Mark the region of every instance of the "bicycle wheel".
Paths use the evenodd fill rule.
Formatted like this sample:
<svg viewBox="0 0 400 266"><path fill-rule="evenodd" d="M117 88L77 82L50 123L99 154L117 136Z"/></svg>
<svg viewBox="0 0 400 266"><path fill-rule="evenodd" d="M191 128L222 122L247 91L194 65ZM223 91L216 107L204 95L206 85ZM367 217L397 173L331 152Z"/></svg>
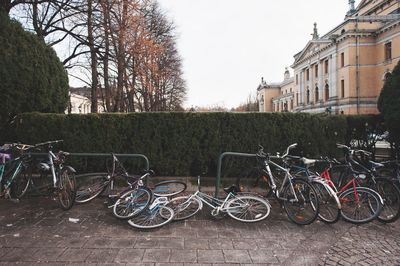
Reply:
<svg viewBox="0 0 400 266"><path fill-rule="evenodd" d="M92 200L104 192L105 189L109 183L108 174L104 173L95 174L91 173L86 175L79 176L77 183L77 189L75 201L77 203L84 203L88 202Z"/></svg>
<svg viewBox="0 0 400 266"><path fill-rule="evenodd" d="M259 197L250 195L240 195L236 196L227 202L225 208L228 215L232 218L239 221L244 222L256 222L260 221L264 219L269 215L270 211L270 204L265 200Z"/></svg>
<svg viewBox="0 0 400 266"><path fill-rule="evenodd" d="M143 229L152 229L157 228L163 226L168 223L172 220L174 216L174 212L171 208L164 206L156 206L151 210L147 208L144 211L128 220L129 225L130 225L136 228Z"/></svg>
<svg viewBox="0 0 400 266"><path fill-rule="evenodd" d="M356 224L360 224L369 222L377 218L382 209L382 205L381 200L379 194L370 189L362 187L358 187L354 188L350 188L341 193L339 197L342 207L341 214L344 219L349 222Z"/></svg>
<svg viewBox="0 0 400 266"><path fill-rule="evenodd" d="M165 181L155 184L153 189L153 193L155 196L162 197L168 197L176 195L185 191L187 187L186 183L181 181L175 180L171 180L169 181Z"/></svg>
<svg viewBox="0 0 400 266"><path fill-rule="evenodd" d="M25 195L28 190L29 185L31 181L32 175L31 171L27 168L23 168L18 175L13 181L11 185L11 197L14 198L20 199L21 198Z"/></svg>
<svg viewBox="0 0 400 266"><path fill-rule="evenodd" d="M395 186L393 182L385 178L376 178L375 180L376 182L371 188L375 190L382 198L384 202L382 209L380 213L377 218L381 222L386 223L390 223L395 221L399 218L400 214L400 193L399 189Z"/></svg>
<svg viewBox="0 0 400 266"><path fill-rule="evenodd" d="M283 198L285 199L283 202L284 207L289 219L295 223L299 225L306 225L310 224L318 217L319 209L319 202L317 193L312 185L308 182L302 179L295 178L288 184L286 186L283 191Z"/></svg>
<svg viewBox="0 0 400 266"><path fill-rule="evenodd" d="M338 221L340 217L340 213L341 205L339 200L336 194L329 185L321 181L316 180L312 180L311 183L315 190L316 190L319 202L319 209L318 218L326 223L334 223Z"/></svg>
<svg viewBox="0 0 400 266"><path fill-rule="evenodd" d="M169 207L174 210L175 215L174 216L173 220L175 221L184 220L189 218L195 215L198 211L202 209L203 204L200 200L192 196L180 196L182 197L177 197L170 200L166 206Z"/></svg>
<svg viewBox="0 0 400 266"><path fill-rule="evenodd" d="M113 206L113 212L114 216L120 219L129 219L145 210L149 205L152 199L152 191L145 187L141 187L136 189L131 189L123 193Z"/></svg>
<svg viewBox="0 0 400 266"><path fill-rule="evenodd" d="M76 192L76 183L75 176L73 172L67 168L64 168L59 176L58 195L58 199L60 207L65 210L69 210L73 205L75 200Z"/></svg>

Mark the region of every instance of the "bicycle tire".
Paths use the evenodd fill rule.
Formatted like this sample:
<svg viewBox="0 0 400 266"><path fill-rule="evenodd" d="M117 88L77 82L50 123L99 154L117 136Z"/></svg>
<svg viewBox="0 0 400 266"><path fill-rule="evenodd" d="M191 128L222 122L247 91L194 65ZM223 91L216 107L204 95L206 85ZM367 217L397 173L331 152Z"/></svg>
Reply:
<svg viewBox="0 0 400 266"><path fill-rule="evenodd" d="M330 186L322 181L318 181L314 179L311 182L311 184L317 192L319 203L319 209L318 218L325 223L332 224L338 221L340 217L341 207L340 201L335 192Z"/></svg>
<svg viewBox="0 0 400 266"><path fill-rule="evenodd" d="M193 216L201 210L203 206L202 201L191 195L192 196L184 196L176 197L172 199L168 202L166 206L169 207L174 210L175 215L174 216L173 220L176 221L184 220L189 218Z"/></svg>
<svg viewBox="0 0 400 266"><path fill-rule="evenodd" d="M380 222L385 223L391 223L397 221L400 216L400 191L396 185L392 181L385 178L380 177L375 179L375 184L371 188L375 190L382 198L384 202L382 209L380 213L377 218Z"/></svg>
<svg viewBox="0 0 400 266"><path fill-rule="evenodd" d="M30 170L26 168L23 168L18 175L13 181L11 185L11 197L19 199L23 197L26 193L28 191L29 185L31 182L32 174Z"/></svg>
<svg viewBox="0 0 400 266"><path fill-rule="evenodd" d="M71 209L74 203L76 194L76 181L75 176L73 172L67 168L64 168L59 176L58 201L60 206L63 210L67 210Z"/></svg>
<svg viewBox="0 0 400 266"><path fill-rule="evenodd" d="M158 183L154 185L153 192L154 195L158 197L169 197L174 196L181 193L185 191L187 187L186 183L178 180L171 180L167 181L163 181Z"/></svg>
<svg viewBox="0 0 400 266"><path fill-rule="evenodd" d="M342 205L341 215L343 219L351 223L357 224L361 224L369 222L377 218L382 208L382 205L380 197L378 193L368 188L362 187L357 187L355 188L350 188L341 193L340 193L339 197ZM363 213L365 213L365 217L361 217L360 208L364 207L363 208ZM362 200L356 201L355 191L357 192L358 198Z"/></svg>
<svg viewBox="0 0 400 266"><path fill-rule="evenodd" d="M286 200L283 200L283 205L289 219L293 222L299 225L306 225L310 224L315 221L318 216L319 210L319 204L318 197L317 193L312 185L307 181L300 178L295 178L291 180L291 182L286 185L283 191L283 196ZM293 186L294 194L291 188L292 187L290 184L294 185ZM296 201L296 196L299 201Z"/></svg>
<svg viewBox="0 0 400 266"><path fill-rule="evenodd" d="M75 202L80 204L89 202L103 193L109 183L108 174L106 173L90 173L92 174L83 175L78 178L77 185L77 190L75 200Z"/></svg>
<svg viewBox="0 0 400 266"><path fill-rule="evenodd" d="M113 214L116 218L126 220L124 219L129 219L139 214L143 211L148 207L152 200L152 191L146 187L140 187L138 188L130 189L122 193L122 194L118 199L113 206Z"/></svg>
<svg viewBox="0 0 400 266"><path fill-rule="evenodd" d="M128 220L128 224L136 228L141 229L152 229L161 227L167 224L172 220L174 216L174 212L171 208L164 206L157 206L151 210L147 208L144 211Z"/></svg>
<svg viewBox="0 0 400 266"><path fill-rule="evenodd" d="M229 216L234 219L242 222L251 223L260 221L265 219L268 217L271 208L268 202L262 198L256 196L250 195L240 195L233 198L226 203L226 211Z"/></svg>

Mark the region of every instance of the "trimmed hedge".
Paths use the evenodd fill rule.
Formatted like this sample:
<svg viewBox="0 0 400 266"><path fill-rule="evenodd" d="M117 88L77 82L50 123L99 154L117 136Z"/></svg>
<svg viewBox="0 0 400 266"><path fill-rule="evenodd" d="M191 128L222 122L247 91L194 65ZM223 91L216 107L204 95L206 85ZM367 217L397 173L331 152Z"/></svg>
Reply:
<svg viewBox="0 0 400 266"><path fill-rule="evenodd" d="M215 175L219 154L228 151L250 153L256 153L259 144L263 145L266 151L273 153L278 151L283 152L288 145L295 142L299 143L298 151L302 151L305 156L333 155L338 152L334 144L338 142L345 143L347 134L347 121L345 116L322 116L306 114L276 113L155 113L107 114L70 115L30 113L18 116L14 121L13 136L12 140L27 143L36 143L56 139L64 139L63 149L71 152L132 153L139 153L144 154L149 158L151 166L158 174L175 176L194 175L207 168L209 175ZM241 170L240 159L228 159L224 161L224 173L237 172Z"/></svg>

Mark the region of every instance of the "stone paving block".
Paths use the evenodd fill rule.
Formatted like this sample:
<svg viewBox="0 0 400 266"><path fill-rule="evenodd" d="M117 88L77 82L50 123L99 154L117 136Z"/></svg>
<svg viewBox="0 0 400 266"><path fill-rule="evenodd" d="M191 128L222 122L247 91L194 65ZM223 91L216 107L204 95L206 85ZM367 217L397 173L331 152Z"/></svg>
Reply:
<svg viewBox="0 0 400 266"><path fill-rule="evenodd" d="M184 249L186 250L181 250L177 249L179 250L171 250L171 253L170 262L180 262L185 263L183 262L189 263L193 263L197 262L197 251L195 250L190 250Z"/></svg>
<svg viewBox="0 0 400 266"><path fill-rule="evenodd" d="M249 254L251 259L253 263L269 263L273 264L275 263L279 263L279 261L277 257L271 250L263 249L259 249L257 250L249 250Z"/></svg>
<svg viewBox="0 0 400 266"><path fill-rule="evenodd" d="M209 242L210 249L233 249L232 239L210 239Z"/></svg>
<svg viewBox="0 0 400 266"><path fill-rule="evenodd" d="M218 263L225 262L224 256L222 250L197 250L197 254L198 262L201 263Z"/></svg>
<svg viewBox="0 0 400 266"><path fill-rule="evenodd" d="M74 262L84 262L89 255L90 255L92 250L90 249L84 249L68 248L65 252L61 254L61 255L57 260L57 261Z"/></svg>
<svg viewBox="0 0 400 266"><path fill-rule="evenodd" d="M141 262L145 251L145 249L138 249L135 248L131 249L120 249L114 260L114 261L119 263L123 262L130 263L134 263Z"/></svg>
<svg viewBox="0 0 400 266"><path fill-rule="evenodd" d="M258 248L256 242L251 239L233 239L232 241L234 249L240 250L244 249L245 250L254 250Z"/></svg>
<svg viewBox="0 0 400 266"><path fill-rule="evenodd" d="M210 249L208 239L194 238L185 238L184 241L184 248L187 249L201 249L203 250Z"/></svg>
<svg viewBox="0 0 400 266"><path fill-rule="evenodd" d="M158 238L149 238L151 237L145 238L141 237L136 239L135 248L153 248L158 246Z"/></svg>
<svg viewBox="0 0 400 266"><path fill-rule="evenodd" d="M230 263L251 263L252 261L247 250L223 250L224 255L225 259L225 262Z"/></svg>
<svg viewBox="0 0 400 266"><path fill-rule="evenodd" d="M84 246L86 248L98 248L111 247L112 239L108 237L94 237L88 239Z"/></svg>
<svg viewBox="0 0 400 266"><path fill-rule="evenodd" d="M171 255L171 251L168 249L146 249L143 258L142 262L169 262L170 257Z"/></svg>
<svg viewBox="0 0 400 266"><path fill-rule="evenodd" d="M183 249L184 247L184 238L164 237L158 239L158 246L156 247L160 248L179 249Z"/></svg>
<svg viewBox="0 0 400 266"><path fill-rule="evenodd" d="M46 261L55 262L60 256L62 254L65 252L66 248L38 248L37 252L33 254L32 259L35 261Z"/></svg>
<svg viewBox="0 0 400 266"><path fill-rule="evenodd" d="M85 262L93 262L102 263L109 262L109 263L113 262L119 251L119 249L93 249L90 254L86 259Z"/></svg>
<svg viewBox="0 0 400 266"><path fill-rule="evenodd" d="M79 248L83 247L88 240L88 238L82 237L69 237L71 238L66 237L62 237L58 240L57 245L57 247L64 247L75 248Z"/></svg>
<svg viewBox="0 0 400 266"><path fill-rule="evenodd" d="M184 263L184 266L212 266L212 264L204 263Z"/></svg>
<svg viewBox="0 0 400 266"><path fill-rule="evenodd" d="M13 249L3 255L0 259L0 261L13 262L20 262L18 261L24 262L28 262L33 261L32 256L33 258L33 254L37 252L37 248L13 248Z"/></svg>

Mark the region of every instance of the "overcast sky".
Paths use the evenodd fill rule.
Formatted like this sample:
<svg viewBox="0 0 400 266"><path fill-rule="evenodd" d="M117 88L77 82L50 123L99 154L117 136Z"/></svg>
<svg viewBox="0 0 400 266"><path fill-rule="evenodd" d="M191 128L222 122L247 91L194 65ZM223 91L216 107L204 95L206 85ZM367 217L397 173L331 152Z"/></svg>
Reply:
<svg viewBox="0 0 400 266"><path fill-rule="evenodd" d="M348 0L261 0L158 0L176 26L179 35L178 47L183 60L184 74L188 87L188 93L185 107L222 105L228 108L236 107L245 100L250 93L254 93L263 76L267 82L282 82L284 69L292 64L294 55L303 49L312 36L314 22L317 23L320 36L325 34L343 21L346 13L349 9Z"/></svg>

